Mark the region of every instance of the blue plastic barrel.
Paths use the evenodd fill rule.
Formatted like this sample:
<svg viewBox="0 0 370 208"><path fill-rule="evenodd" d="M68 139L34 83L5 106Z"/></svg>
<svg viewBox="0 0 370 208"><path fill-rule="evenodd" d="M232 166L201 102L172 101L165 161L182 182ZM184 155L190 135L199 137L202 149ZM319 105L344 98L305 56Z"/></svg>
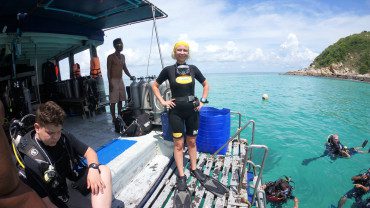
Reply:
<svg viewBox="0 0 370 208"><path fill-rule="evenodd" d="M167 112L163 112L161 115L162 131L162 136L165 140L172 141L173 141L172 136L172 130L169 123L168 113Z"/></svg>
<svg viewBox="0 0 370 208"><path fill-rule="evenodd" d="M196 140L198 152L203 152L210 153L212 154L219 149L222 145L226 143L230 136L230 110L225 108L219 109L212 107L202 107L200 113L200 117L198 135ZM219 153L220 154L225 155L228 146L224 147Z"/></svg>

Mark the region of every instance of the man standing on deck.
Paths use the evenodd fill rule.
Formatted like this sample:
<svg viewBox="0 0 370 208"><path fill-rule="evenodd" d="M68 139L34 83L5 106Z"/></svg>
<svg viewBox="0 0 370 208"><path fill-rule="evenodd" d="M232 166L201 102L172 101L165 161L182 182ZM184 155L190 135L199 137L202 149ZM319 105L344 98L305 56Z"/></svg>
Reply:
<svg viewBox="0 0 370 208"><path fill-rule="evenodd" d="M115 106L118 102L118 114L120 114L122 107L122 101L126 101L126 97L125 88L122 78L123 75L122 70L124 71L126 75L130 77L131 80L135 78L135 77L131 75L127 68L125 61L125 56L121 52L123 49L122 39L118 38L113 41L113 45L116 51L112 54L108 56L107 61L107 73L109 85L110 112L111 112L113 124L115 123L116 116L115 115Z"/></svg>

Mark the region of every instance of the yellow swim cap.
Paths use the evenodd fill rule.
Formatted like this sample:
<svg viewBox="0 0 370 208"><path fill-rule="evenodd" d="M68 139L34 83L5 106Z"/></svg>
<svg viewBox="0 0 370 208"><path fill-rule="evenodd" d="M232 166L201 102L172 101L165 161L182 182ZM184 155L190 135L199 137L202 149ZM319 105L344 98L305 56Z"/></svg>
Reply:
<svg viewBox="0 0 370 208"><path fill-rule="evenodd" d="M173 50L174 53L179 46L184 46L188 48L189 51L189 44L187 42L183 41L177 41L179 42L175 43Z"/></svg>

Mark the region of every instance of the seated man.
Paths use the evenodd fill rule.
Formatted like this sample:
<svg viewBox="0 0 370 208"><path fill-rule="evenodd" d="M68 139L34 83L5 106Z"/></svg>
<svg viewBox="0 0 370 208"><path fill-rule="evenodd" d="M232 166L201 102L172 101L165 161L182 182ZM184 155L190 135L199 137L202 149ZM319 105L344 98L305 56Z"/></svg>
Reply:
<svg viewBox="0 0 370 208"><path fill-rule="evenodd" d="M62 108L52 101L40 105L36 112L36 118L34 126L34 130L29 132L21 138L18 148L24 162L26 175L25 182L33 188L43 200L48 207L89 207L90 201L84 202L81 197L77 197L77 201L71 200L75 195L69 193L74 192L86 196L91 192L91 203L93 207L111 207L112 199L112 190L110 169L103 165L99 165L97 154L94 150L75 138L74 136L62 129L65 113ZM87 159L88 168L80 163L83 157Z"/></svg>
<svg viewBox="0 0 370 208"><path fill-rule="evenodd" d="M362 200L362 196L370 191L370 169L369 167L368 171L362 174L357 175L351 178L354 184L354 187L343 196L341 198L338 203L338 208L342 208L345 203L348 197L349 198L355 198L356 203L360 203Z"/></svg>
<svg viewBox="0 0 370 208"><path fill-rule="evenodd" d="M267 201L274 203L283 203L287 201L289 199L293 199L294 201L294 208L298 208L298 205L299 201L297 197L293 196L293 192L292 194L293 188L291 184L290 186L291 179L287 177L285 178L281 178L273 182L268 182L260 187L262 188L260 189L264 190L266 195Z"/></svg>

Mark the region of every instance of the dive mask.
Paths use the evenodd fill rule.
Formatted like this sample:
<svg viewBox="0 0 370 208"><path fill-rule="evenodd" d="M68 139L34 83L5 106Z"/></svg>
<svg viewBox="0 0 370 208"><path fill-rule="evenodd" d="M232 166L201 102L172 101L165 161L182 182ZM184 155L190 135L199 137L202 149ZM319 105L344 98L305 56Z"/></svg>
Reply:
<svg viewBox="0 0 370 208"><path fill-rule="evenodd" d="M178 66L177 66L176 70L177 74L182 75L189 75L190 73L190 69L188 65L180 65Z"/></svg>

